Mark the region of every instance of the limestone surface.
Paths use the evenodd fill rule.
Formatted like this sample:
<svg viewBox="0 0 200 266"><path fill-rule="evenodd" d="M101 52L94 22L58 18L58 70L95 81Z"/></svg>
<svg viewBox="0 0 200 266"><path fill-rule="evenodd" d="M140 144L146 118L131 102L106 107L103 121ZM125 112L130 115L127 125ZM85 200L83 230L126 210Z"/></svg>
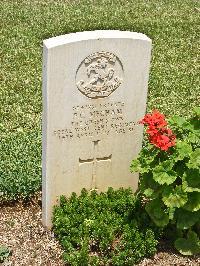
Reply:
<svg viewBox="0 0 200 266"><path fill-rule="evenodd" d="M115 31L98 31L74 33L56 37L44 41L43 56L43 186L43 222L47 227L51 227L52 208L57 202L61 194L68 196L73 192L79 193L83 187L89 190L106 191L108 187L118 188L123 187L130 187L135 191L137 187L138 176L130 173L129 167L132 159L136 157L141 148L143 135L143 127L136 122L145 115L151 48L151 40L142 33Z"/></svg>

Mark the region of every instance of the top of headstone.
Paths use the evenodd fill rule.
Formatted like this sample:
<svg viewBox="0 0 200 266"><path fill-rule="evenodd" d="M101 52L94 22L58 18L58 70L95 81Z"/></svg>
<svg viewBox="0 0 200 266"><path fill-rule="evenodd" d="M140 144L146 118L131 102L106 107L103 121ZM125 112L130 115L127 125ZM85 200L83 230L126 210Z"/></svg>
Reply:
<svg viewBox="0 0 200 266"><path fill-rule="evenodd" d="M52 48L61 45L65 44L70 43L87 40L90 39L100 39L102 38L107 39L111 39L120 38L142 40L146 41L151 42L151 39L146 36L145 34L134 32L127 31L111 30L98 30L94 31L88 31L73 33L68 34L55 37L44 40L44 45L48 48Z"/></svg>

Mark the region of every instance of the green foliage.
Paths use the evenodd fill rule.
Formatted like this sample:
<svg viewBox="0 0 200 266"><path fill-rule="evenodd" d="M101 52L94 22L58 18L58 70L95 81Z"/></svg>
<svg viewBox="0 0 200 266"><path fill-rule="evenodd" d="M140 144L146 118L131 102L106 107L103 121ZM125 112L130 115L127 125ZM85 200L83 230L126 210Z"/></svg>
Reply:
<svg viewBox="0 0 200 266"><path fill-rule="evenodd" d="M137 199L133 195L130 189L120 189L115 191L110 187L107 193L98 194L93 190L90 194L84 189L79 197L74 192L70 198L60 197L60 206L55 206L53 217L53 229L59 240L64 250L63 258L68 264L77 266L98 265L114 265L118 266L123 265L131 266L145 257L150 256L155 253L156 249L157 241L154 237L159 235L158 230L154 232L155 228Z"/></svg>
<svg viewBox="0 0 200 266"><path fill-rule="evenodd" d="M200 241L196 233L192 231L188 231L187 238L178 238L175 242L175 246L176 248L181 254L186 255L200 254Z"/></svg>
<svg viewBox="0 0 200 266"><path fill-rule="evenodd" d="M179 229L188 229L194 225L199 221L200 221L200 211L193 212L187 211L181 208L176 211L177 227Z"/></svg>
<svg viewBox="0 0 200 266"><path fill-rule="evenodd" d="M153 45L149 85L148 110L156 107L161 109L167 114L191 114L191 108L199 103L199 76L197 55L198 51L198 43L197 38L199 30L199 22L198 11L200 7L200 1L183 0L156 0L152 1L138 0L56 0L33 0L29 1L25 0L16 1L0 0L0 15L1 21L0 34L1 38L0 99L0 137L3 142L7 142L6 147L0 150L1 155L0 166L1 172L0 177L6 184L2 192L11 199L21 196L26 196L40 188L41 178L40 170L41 160L41 141L37 141L41 131L42 92L41 88L42 72L42 43L43 39L73 32L101 29L114 29L135 31L144 33L152 39ZM25 154L23 148L27 150L31 145L31 151ZM32 146L36 150L38 154L33 151Z"/></svg>
<svg viewBox="0 0 200 266"><path fill-rule="evenodd" d="M146 204L146 210L149 215L153 221L154 221L157 226L162 227L163 227L168 224L169 220L169 218L167 214L166 214L164 209L163 206L162 202L158 199L155 199Z"/></svg>
<svg viewBox="0 0 200 266"><path fill-rule="evenodd" d="M183 190L181 185L179 186L174 187L176 188L170 187L165 187L162 194L162 199L165 205L170 208L178 208L182 207L186 204L188 200L187 193Z"/></svg>
<svg viewBox="0 0 200 266"><path fill-rule="evenodd" d="M0 246L0 263L3 263L11 254L11 253L10 249L5 246Z"/></svg>
<svg viewBox="0 0 200 266"><path fill-rule="evenodd" d="M195 211L196 211L200 210L200 192L191 192L193 193L188 193L188 202L182 207L185 209L192 212ZM199 179L199 176L198 177Z"/></svg>
<svg viewBox="0 0 200 266"><path fill-rule="evenodd" d="M153 171L153 179L158 183L161 185L165 184L169 185L173 183L176 179L177 178L176 173L172 168L173 162L169 161L165 161L155 166L155 167Z"/></svg>
<svg viewBox="0 0 200 266"><path fill-rule="evenodd" d="M184 255L190 255L199 253L199 237L194 233L198 231L200 220L200 114L200 108L195 108L194 115L190 118L187 119L175 116L169 120L171 127L177 138L177 142L175 146L170 148L168 152L162 151L151 145L143 148L138 158L133 161L131 165L131 171L135 171L140 173L139 189L139 193L149 199L146 205L146 210L152 220L157 226L164 227L172 225L176 225L177 231L182 232L182 237L177 239L175 242L175 247ZM187 233L187 240L185 237Z"/></svg>

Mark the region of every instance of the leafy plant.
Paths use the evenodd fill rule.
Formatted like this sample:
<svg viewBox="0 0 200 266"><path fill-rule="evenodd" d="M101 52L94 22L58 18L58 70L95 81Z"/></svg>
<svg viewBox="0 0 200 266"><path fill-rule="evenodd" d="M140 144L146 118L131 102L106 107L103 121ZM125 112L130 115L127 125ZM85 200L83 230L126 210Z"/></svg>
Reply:
<svg viewBox="0 0 200 266"><path fill-rule="evenodd" d="M186 119L176 116L168 120L171 128L170 130L164 116L155 110L152 114L148 114L139 122L147 126L146 132L148 136L149 142L147 146L143 148L137 159L133 160L131 167L131 171L140 173L139 189L138 193L147 199L146 210L153 221L158 227L176 226L177 234L177 238L175 241L175 247L182 255L191 255L200 253L200 232L199 228L200 224L200 108L195 108L193 117Z"/></svg>
<svg viewBox="0 0 200 266"><path fill-rule="evenodd" d="M144 257L154 254L156 250L157 241L155 237L159 232L154 232L152 223L137 199L135 198L130 189L120 189L115 191L110 187L107 192L98 194L94 190L90 193L83 189L81 195L77 196L74 192L70 198L60 197L60 205L54 208L53 221L53 229L65 251L63 255L65 262L71 265L79 265L83 266L90 265L133 265Z"/></svg>
<svg viewBox="0 0 200 266"><path fill-rule="evenodd" d="M5 246L0 246L0 263L3 263L11 254L11 253L10 249Z"/></svg>

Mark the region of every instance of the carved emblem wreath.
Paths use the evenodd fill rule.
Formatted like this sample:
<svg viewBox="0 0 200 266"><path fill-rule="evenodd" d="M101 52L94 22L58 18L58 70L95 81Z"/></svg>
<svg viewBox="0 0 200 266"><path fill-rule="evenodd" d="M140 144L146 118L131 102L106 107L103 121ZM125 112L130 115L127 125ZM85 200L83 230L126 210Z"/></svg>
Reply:
<svg viewBox="0 0 200 266"><path fill-rule="evenodd" d="M122 82L122 79L118 77L115 73L115 64L117 59L115 55L111 53L107 52L98 52L89 56L84 60L85 68L85 72L87 80L88 81L81 80L77 82L77 86L80 92L81 92L86 96L90 98L101 98L106 97L108 96L118 88Z"/></svg>

